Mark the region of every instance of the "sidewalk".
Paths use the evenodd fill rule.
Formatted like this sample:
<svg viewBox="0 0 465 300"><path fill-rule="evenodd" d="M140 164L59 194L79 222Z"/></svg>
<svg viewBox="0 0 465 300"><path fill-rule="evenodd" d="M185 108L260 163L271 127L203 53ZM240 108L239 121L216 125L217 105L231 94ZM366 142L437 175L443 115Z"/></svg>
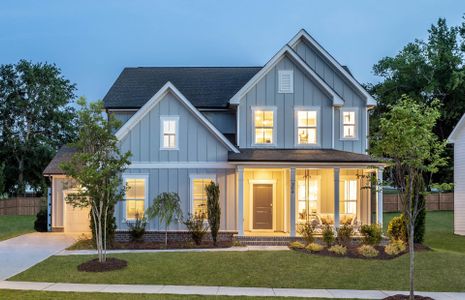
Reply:
<svg viewBox="0 0 465 300"><path fill-rule="evenodd" d="M250 251L282 251L291 250L286 246L242 246L240 247L218 248L189 249L146 249L136 250L132 249L114 250L107 250L107 254L130 253L149 253L172 252L226 252L235 251L239 252ZM97 250L64 250L54 255L62 256L73 255L93 255L97 254Z"/></svg>
<svg viewBox="0 0 465 300"><path fill-rule="evenodd" d="M261 288L239 287L199 286L148 285L97 284L81 284L61 283L29 282L0 281L0 289L25 290L51 291L70 292L86 292L119 293L152 294L205 295L232 296L260 296L301 297L340 298L377 299L382 299L388 296L398 294L407 294L406 291L357 290L323 289L301 289L279 288ZM417 294L430 297L437 300L461 300L465 299L465 292L460 293L452 292L417 292Z"/></svg>

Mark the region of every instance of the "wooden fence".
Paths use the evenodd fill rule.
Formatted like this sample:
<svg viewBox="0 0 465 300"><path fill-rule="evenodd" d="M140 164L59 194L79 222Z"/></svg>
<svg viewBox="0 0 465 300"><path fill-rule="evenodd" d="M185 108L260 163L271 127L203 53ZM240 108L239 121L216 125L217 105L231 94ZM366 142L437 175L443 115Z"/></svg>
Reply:
<svg viewBox="0 0 465 300"><path fill-rule="evenodd" d="M15 197L17 198L12 198L5 200L0 200L0 215L36 215L40 211L41 207L46 207L46 199L41 197Z"/></svg>
<svg viewBox="0 0 465 300"><path fill-rule="evenodd" d="M433 193L426 196L426 210L429 211L454 210L454 200L453 193ZM398 195L399 194L383 194L383 203L384 201L383 210L385 212L397 212L402 210L402 204Z"/></svg>

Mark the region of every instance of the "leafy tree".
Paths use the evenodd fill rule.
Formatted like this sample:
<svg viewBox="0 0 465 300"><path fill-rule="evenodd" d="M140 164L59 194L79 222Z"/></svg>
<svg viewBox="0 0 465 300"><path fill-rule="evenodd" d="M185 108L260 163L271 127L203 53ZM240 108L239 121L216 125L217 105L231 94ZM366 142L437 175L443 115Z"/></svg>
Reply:
<svg viewBox="0 0 465 300"><path fill-rule="evenodd" d="M28 184L37 189L44 187L44 179L42 172L55 153L58 147L75 139L76 134L75 117L74 109L69 105L74 97L75 86L63 77L59 68L54 65L43 63L34 64L28 61L22 60L15 64L0 65L0 161L5 162L5 172L9 175L5 183L7 191L23 194Z"/></svg>
<svg viewBox="0 0 465 300"><path fill-rule="evenodd" d="M160 223L164 223L165 227L165 246L167 246L168 242L167 234L169 226L172 223L173 219L178 222L182 220L183 216L181 206L181 201L178 194L173 192L165 192L160 194L154 199L153 203L147 210L147 215L149 219L158 218Z"/></svg>
<svg viewBox="0 0 465 300"><path fill-rule="evenodd" d="M383 57L373 68L374 74L382 78L381 82L368 86L368 90L378 101L378 106L373 110L370 124L371 132L376 131L379 125L379 119L383 113L389 110L390 105L394 105L399 102L404 94L422 104L431 104L436 98L441 104L441 112L434 127L434 132L441 140L446 139L459 119L465 111L465 22L459 26L448 26L445 19L440 18L435 25L432 25L428 31L428 37L426 41L419 40L409 43L394 57ZM448 165L442 166L434 179L444 182L452 182L452 161ZM447 148L447 156L453 156L451 148ZM429 179L428 180L427 185L431 184Z"/></svg>
<svg viewBox="0 0 465 300"><path fill-rule="evenodd" d="M212 181L210 184L205 187L207 194L207 208L208 222L210 227L212 238L214 245L217 245L217 237L220 225L221 210L219 200L220 189L218 184Z"/></svg>
<svg viewBox="0 0 465 300"><path fill-rule="evenodd" d="M424 173L436 173L439 167L445 164L443 154L445 147L445 141L440 141L433 131L435 125L440 116L439 101L432 101L431 105L421 104L407 96L403 96L396 105L388 106L387 112L382 115L379 121L379 127L372 137L372 154L378 157L385 157L389 159L389 167L392 171L394 182L399 189L399 196L402 203L403 214L407 228L407 235L409 244L410 264L410 300L414 298L414 248L415 222L424 209L424 201L419 200L425 192Z"/></svg>
<svg viewBox="0 0 465 300"><path fill-rule="evenodd" d="M117 146L118 141L113 132L121 124L111 114L107 119L102 113L103 105L101 101L87 104L85 99L81 98L77 101L81 108L78 112L79 136L77 142L73 144L77 151L72 157L70 161L62 163L61 167L67 175L73 178L78 184L78 191L68 195L66 201L76 207L90 207L94 234L98 253L99 262L105 262L108 238L108 217L113 218L113 210L116 203L124 198L126 187L122 187L122 180L121 175L129 163L130 152L122 154Z"/></svg>

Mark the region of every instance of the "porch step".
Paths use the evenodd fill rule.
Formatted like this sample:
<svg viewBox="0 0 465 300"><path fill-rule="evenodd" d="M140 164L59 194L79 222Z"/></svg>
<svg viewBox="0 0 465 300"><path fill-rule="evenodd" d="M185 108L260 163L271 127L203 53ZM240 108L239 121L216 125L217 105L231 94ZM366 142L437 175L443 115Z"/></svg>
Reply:
<svg viewBox="0 0 465 300"><path fill-rule="evenodd" d="M296 237L278 236L236 236L235 238L237 242L238 242L243 245L248 246L286 246L290 243L294 241L301 241L301 238Z"/></svg>

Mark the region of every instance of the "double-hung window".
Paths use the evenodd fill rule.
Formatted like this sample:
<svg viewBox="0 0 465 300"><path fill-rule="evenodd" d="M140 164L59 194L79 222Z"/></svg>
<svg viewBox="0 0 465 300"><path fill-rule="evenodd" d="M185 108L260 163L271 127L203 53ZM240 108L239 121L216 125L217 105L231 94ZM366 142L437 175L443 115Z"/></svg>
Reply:
<svg viewBox="0 0 465 300"><path fill-rule="evenodd" d="M341 138L344 139L357 139L357 111L355 110L342 110L341 113L342 122L341 123Z"/></svg>
<svg viewBox="0 0 465 300"><path fill-rule="evenodd" d="M191 178L191 208L192 206L191 213L194 215L201 216L206 219L208 215L207 214L207 197L206 188L211 182L215 182L216 180L214 176L206 175L192 175Z"/></svg>
<svg viewBox="0 0 465 300"><path fill-rule="evenodd" d="M148 180L146 175L125 175L123 181L126 186L125 201L125 212L124 210L126 220L133 220L137 217L142 218L144 215L145 208L148 195L147 184Z"/></svg>
<svg viewBox="0 0 465 300"><path fill-rule="evenodd" d="M160 141L162 150L178 150L178 134L179 116L163 116L160 118L161 122L161 137Z"/></svg>
<svg viewBox="0 0 465 300"><path fill-rule="evenodd" d="M296 119L297 130L296 128L297 136L297 145L310 145L318 143L318 111L316 110L297 109Z"/></svg>
<svg viewBox="0 0 465 300"><path fill-rule="evenodd" d="M343 198L341 202L341 209L343 214L356 214L357 210L357 194L358 194L357 190L358 186L357 181L356 179L347 179L343 180Z"/></svg>
<svg viewBox="0 0 465 300"><path fill-rule="evenodd" d="M254 128L254 144L261 145L271 145L275 144L275 116L276 108L272 107L254 108L256 107L252 108L253 112Z"/></svg>

